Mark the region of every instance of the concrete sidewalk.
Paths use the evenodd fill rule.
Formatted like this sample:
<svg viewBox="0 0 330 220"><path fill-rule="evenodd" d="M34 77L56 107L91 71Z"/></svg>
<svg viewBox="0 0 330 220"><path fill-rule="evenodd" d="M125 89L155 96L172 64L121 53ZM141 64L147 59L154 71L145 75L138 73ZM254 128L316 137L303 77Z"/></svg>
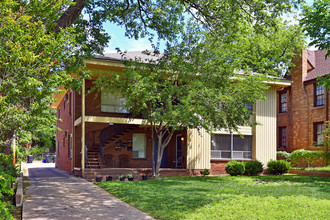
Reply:
<svg viewBox="0 0 330 220"><path fill-rule="evenodd" d="M109 219L153 219L153 218L111 195L97 186L81 178L68 175L67 172L54 168L53 164L44 165L28 164L29 168L29 183L31 184L28 188L25 196L26 200L23 205L22 220L36 219L40 220L47 219L58 219L62 220L69 219L91 219L96 220L100 219L104 220Z"/></svg>

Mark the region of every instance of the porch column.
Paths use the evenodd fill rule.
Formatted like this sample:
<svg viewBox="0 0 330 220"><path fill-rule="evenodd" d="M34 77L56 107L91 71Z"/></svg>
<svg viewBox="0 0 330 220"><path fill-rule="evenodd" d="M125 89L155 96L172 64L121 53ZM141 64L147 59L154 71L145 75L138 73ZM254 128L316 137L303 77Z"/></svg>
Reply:
<svg viewBox="0 0 330 220"><path fill-rule="evenodd" d="M82 91L81 95L82 99L82 106L81 123L81 129L82 133L81 138L81 169L82 177L84 177L85 163L85 79L83 79L82 87Z"/></svg>

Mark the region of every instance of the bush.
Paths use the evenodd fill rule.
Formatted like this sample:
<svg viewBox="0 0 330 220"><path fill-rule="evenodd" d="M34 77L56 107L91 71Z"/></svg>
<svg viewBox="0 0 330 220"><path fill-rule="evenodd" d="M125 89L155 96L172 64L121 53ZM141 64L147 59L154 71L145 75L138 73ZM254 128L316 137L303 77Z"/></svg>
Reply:
<svg viewBox="0 0 330 220"><path fill-rule="evenodd" d="M258 175L263 172L263 165L260 161L254 160L250 161L246 161L244 165L245 165L245 173L248 175L254 176Z"/></svg>
<svg viewBox="0 0 330 220"><path fill-rule="evenodd" d="M245 168L244 163L235 161L236 160L231 160L233 161L229 161L226 165L225 168L226 172L232 176L243 175L245 171Z"/></svg>
<svg viewBox="0 0 330 220"><path fill-rule="evenodd" d="M205 170L201 170L200 173L204 178L205 176L210 174L209 170L207 169L203 169Z"/></svg>
<svg viewBox="0 0 330 220"><path fill-rule="evenodd" d="M279 175L286 173L290 170L290 162L288 162L284 160L277 160L277 161L272 160L267 163L268 170L266 171L270 174Z"/></svg>
<svg viewBox="0 0 330 220"><path fill-rule="evenodd" d="M322 158L325 159L326 155L326 153L321 151L313 151L301 149L297 150L296 150L291 153L289 158L291 162L295 165L299 167L303 167L307 164L308 167L312 165L314 163Z"/></svg>
<svg viewBox="0 0 330 220"><path fill-rule="evenodd" d="M283 157L281 158L289 159L290 157L290 153L289 153L285 151L277 151L277 157Z"/></svg>
<svg viewBox="0 0 330 220"><path fill-rule="evenodd" d="M16 181L16 179L19 175L19 170L15 167L13 166L12 161L12 157L0 153L0 216L5 218L3 219L11 219L13 218L10 213L10 210L13 206L14 192L14 188Z"/></svg>

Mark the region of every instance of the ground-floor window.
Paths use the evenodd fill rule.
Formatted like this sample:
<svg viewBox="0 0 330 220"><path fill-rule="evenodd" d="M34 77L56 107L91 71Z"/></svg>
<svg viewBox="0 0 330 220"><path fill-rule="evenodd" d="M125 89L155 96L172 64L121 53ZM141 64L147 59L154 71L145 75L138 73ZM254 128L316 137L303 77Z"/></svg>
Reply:
<svg viewBox="0 0 330 220"><path fill-rule="evenodd" d="M323 145L324 141L324 122L315 122L314 125L314 141L317 147L318 144L319 145Z"/></svg>
<svg viewBox="0 0 330 220"><path fill-rule="evenodd" d="M147 135L143 134L134 133L133 135L132 152L132 157L135 158L146 158L146 136Z"/></svg>
<svg viewBox="0 0 330 220"><path fill-rule="evenodd" d="M214 159L251 159L252 157L252 136L250 135L245 135L243 138L239 135L235 135L231 134L227 135L223 134L216 134L211 137L211 158Z"/></svg>

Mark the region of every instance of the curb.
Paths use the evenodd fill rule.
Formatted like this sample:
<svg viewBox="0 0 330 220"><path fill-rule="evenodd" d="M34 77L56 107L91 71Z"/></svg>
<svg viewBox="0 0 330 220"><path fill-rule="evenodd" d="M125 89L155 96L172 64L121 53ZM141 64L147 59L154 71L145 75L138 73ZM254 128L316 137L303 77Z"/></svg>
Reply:
<svg viewBox="0 0 330 220"><path fill-rule="evenodd" d="M23 188L22 171L20 177L18 177L17 188L17 190L15 195L16 207L18 207L22 206L23 202Z"/></svg>

